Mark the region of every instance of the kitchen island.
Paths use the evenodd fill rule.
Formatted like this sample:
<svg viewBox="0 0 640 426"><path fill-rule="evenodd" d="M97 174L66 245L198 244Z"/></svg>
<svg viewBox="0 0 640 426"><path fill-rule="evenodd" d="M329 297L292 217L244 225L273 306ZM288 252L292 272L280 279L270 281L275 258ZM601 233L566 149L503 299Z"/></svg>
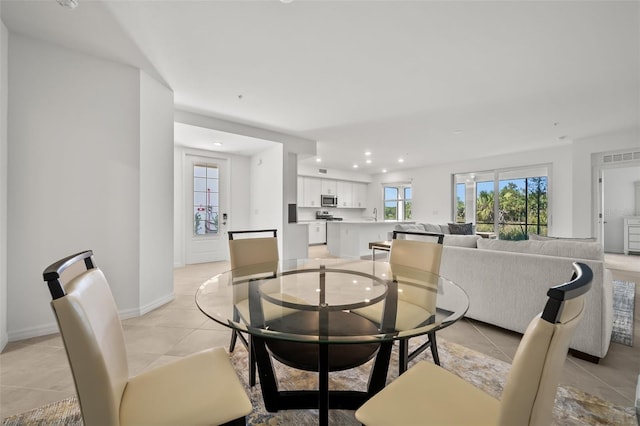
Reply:
<svg viewBox="0 0 640 426"><path fill-rule="evenodd" d="M396 224L407 224L416 222L406 222L390 221L386 222L378 221L357 221L346 220L342 221L331 221L327 222L327 247L330 254L339 257L360 257L372 254L369 248L369 242L391 239L391 234Z"/></svg>

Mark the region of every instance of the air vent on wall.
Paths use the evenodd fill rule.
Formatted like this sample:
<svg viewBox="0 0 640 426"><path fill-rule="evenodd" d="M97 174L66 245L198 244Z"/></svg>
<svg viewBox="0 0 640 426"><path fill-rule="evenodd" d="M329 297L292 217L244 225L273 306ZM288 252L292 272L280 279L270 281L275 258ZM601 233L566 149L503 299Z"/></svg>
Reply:
<svg viewBox="0 0 640 426"><path fill-rule="evenodd" d="M635 152L628 152L612 154L607 154L603 156L603 163L607 163L622 162L627 161L640 160L640 150Z"/></svg>
<svg viewBox="0 0 640 426"><path fill-rule="evenodd" d="M327 169L318 169L318 173L321 174L327 174Z"/></svg>

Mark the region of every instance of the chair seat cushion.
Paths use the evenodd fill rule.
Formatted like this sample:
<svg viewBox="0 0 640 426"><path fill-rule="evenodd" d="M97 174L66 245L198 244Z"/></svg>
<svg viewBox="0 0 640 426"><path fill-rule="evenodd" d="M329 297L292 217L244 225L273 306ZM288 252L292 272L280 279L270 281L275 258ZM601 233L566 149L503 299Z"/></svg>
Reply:
<svg viewBox="0 0 640 426"><path fill-rule="evenodd" d="M150 425L218 425L245 416L252 411L251 403L237 376L224 349L219 348L200 352L141 374L130 379L125 389L121 404L120 415L121 425L133 425L137 426Z"/></svg>
<svg viewBox="0 0 640 426"><path fill-rule="evenodd" d="M356 413L356 419L366 426L385 425L457 425L497 425L500 406L498 400L444 369L431 363L423 361L418 363L363 405Z"/></svg>

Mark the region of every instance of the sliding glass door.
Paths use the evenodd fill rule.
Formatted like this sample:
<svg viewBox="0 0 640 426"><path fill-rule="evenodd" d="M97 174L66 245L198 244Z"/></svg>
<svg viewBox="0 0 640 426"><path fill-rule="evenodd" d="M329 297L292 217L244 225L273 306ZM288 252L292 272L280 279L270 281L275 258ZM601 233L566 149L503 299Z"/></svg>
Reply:
<svg viewBox="0 0 640 426"><path fill-rule="evenodd" d="M458 174L454 175L454 187L455 221L460 222L469 222L471 218L475 222L477 231L494 232L498 234L500 239L515 240L527 239L530 233L542 235L547 235L548 229L548 166L538 166L537 167Z"/></svg>

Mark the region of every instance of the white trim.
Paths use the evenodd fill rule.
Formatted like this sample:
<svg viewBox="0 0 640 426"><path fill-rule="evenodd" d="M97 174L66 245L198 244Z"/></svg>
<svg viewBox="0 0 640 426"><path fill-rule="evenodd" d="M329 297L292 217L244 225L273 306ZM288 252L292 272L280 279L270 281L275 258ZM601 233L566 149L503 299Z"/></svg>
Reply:
<svg viewBox="0 0 640 426"><path fill-rule="evenodd" d="M6 330L2 330L2 332L0 335L0 352L2 352L7 344L8 342L8 336L6 332Z"/></svg>
<svg viewBox="0 0 640 426"><path fill-rule="evenodd" d="M139 308L139 314L136 316L141 316L174 300L175 298L175 293L171 292L173 293L168 294L153 301ZM124 316L124 312L119 312L121 319L125 319Z"/></svg>
<svg viewBox="0 0 640 426"><path fill-rule="evenodd" d="M32 327L9 333L9 336L3 335L2 338L2 349L9 342L17 341L51 334L55 334L59 332L59 328L56 322L53 322L39 326ZM118 311L119 318L122 320L138 317L143 315L174 300L176 295L173 292L147 304L141 307Z"/></svg>

